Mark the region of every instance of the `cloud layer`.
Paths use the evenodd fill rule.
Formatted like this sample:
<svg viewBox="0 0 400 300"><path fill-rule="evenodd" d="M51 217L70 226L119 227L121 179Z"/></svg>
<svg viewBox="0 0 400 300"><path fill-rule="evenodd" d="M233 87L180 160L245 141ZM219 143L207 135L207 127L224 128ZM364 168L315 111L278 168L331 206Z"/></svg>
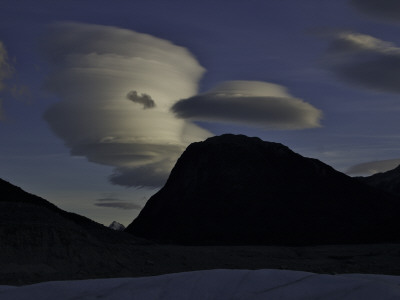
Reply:
<svg viewBox="0 0 400 300"><path fill-rule="evenodd" d="M400 2L397 0L351 0L351 3L357 8L365 13L377 18L400 22Z"/></svg>
<svg viewBox="0 0 400 300"><path fill-rule="evenodd" d="M319 127L322 114L321 111L300 99L295 98L288 93L285 88L279 85L265 82L253 81L228 81L220 84L213 89L205 93L181 100L172 107L172 111L180 118L197 121L235 123L254 126L266 129L299 129Z"/></svg>
<svg viewBox="0 0 400 300"><path fill-rule="evenodd" d="M339 32L332 35L332 41L324 59L324 65L332 71L340 78L345 81L365 88L380 91L396 93L400 93L400 49L393 44L373 37L368 35L351 32Z"/></svg>
<svg viewBox="0 0 400 300"><path fill-rule="evenodd" d="M355 165L349 168L346 172L346 174L353 175L361 175L365 176L372 175L376 173L385 172L393 169L400 165L400 159L389 159L391 160L374 161Z"/></svg>
<svg viewBox="0 0 400 300"><path fill-rule="evenodd" d="M176 160L189 143L204 139L212 134L187 121L176 119L169 109L179 99L190 97L197 92L197 84L204 71L189 51L170 42L152 36L114 27L73 23L62 23L52 27L44 45L46 56L54 69L46 84L47 89L54 93L60 100L46 111L44 117L56 135L63 139L73 155L84 156L90 161L115 167L115 173L110 177L113 183L128 186L159 186L163 184Z"/></svg>

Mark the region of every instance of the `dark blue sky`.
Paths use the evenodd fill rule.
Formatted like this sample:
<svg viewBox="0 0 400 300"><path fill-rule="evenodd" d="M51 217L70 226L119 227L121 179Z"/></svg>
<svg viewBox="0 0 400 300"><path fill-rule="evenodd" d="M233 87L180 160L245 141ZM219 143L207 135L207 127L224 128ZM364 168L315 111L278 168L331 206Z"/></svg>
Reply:
<svg viewBox="0 0 400 300"><path fill-rule="evenodd" d="M106 224L114 220L127 224L135 217L146 200L164 181L173 163L189 142L222 133L241 133L284 144L303 155L318 158L341 171L364 175L393 168L400 163L400 117L400 87L400 8L396 1L317 0L249 1L164 1L158 0L136 1L21 1L3 0L0 15L0 112L2 116L0 123L0 177L20 186L49 200L62 208L80 213ZM146 109L143 104L147 95L154 100L155 107ZM137 96L132 99L124 97L134 90Z"/></svg>

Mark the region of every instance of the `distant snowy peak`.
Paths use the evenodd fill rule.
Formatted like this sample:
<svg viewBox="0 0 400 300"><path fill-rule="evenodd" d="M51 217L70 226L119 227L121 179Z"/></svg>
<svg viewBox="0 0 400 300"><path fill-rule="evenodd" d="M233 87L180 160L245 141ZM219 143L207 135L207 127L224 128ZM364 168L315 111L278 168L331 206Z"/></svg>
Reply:
<svg viewBox="0 0 400 300"><path fill-rule="evenodd" d="M123 231L125 228L125 226L115 221L114 221L109 225L109 229L110 228L117 231Z"/></svg>

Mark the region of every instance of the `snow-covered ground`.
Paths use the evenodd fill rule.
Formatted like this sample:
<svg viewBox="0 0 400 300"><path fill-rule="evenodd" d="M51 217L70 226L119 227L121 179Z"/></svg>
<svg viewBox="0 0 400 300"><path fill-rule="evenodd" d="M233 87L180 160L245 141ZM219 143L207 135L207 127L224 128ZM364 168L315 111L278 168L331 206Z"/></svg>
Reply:
<svg viewBox="0 0 400 300"><path fill-rule="evenodd" d="M386 299L400 299L400 276L354 274L348 275L324 275L305 272L277 270L208 270L170 274L152 277L105 279L70 281L47 282L19 287L0 286L0 300L38 299L42 300L91 299L105 299L114 300L134 299L147 300L158 299L162 300L197 299L219 300L228 299L249 299L253 300L262 299L342 299Z"/></svg>

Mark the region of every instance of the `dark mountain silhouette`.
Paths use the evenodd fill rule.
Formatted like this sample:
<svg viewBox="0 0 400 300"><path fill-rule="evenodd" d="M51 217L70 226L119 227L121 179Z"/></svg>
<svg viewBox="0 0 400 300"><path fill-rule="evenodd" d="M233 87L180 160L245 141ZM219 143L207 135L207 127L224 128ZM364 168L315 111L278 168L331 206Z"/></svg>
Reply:
<svg viewBox="0 0 400 300"><path fill-rule="evenodd" d="M14 284L50 280L107 276L107 274L117 274L123 269L121 261L125 254L116 259L116 253L121 253L119 249L135 243L135 239L130 235L114 231L85 217L64 211L44 199L28 193L17 187L5 181L0 179L0 280L2 284L10 283Z"/></svg>
<svg viewBox="0 0 400 300"><path fill-rule="evenodd" d="M385 191L400 197L400 165L394 169L384 172L375 174L367 177L355 177L359 180L367 184Z"/></svg>
<svg viewBox="0 0 400 300"><path fill-rule="evenodd" d="M33 210L39 208L54 213L58 216L74 222L78 225L87 226L90 228L104 229L105 227L87 218L74 213L67 212L60 209L48 201L35 195L26 192L20 188L4 180L0 179L0 205L10 207L22 208L29 207ZM8 210L1 210L2 217L0 221L2 221L10 219L10 222L15 216ZM34 222L34 220L37 216L33 213L23 217L23 222L29 223ZM20 222L21 220L17 218L16 221Z"/></svg>
<svg viewBox="0 0 400 300"><path fill-rule="evenodd" d="M191 144L178 160L163 188L150 198L138 217L124 230L138 236L162 242L188 244L281 244L290 245L348 243L366 243L399 241L400 217L400 203L396 197L362 183L315 159L302 157L283 145L241 135L224 135L210 138L205 141Z"/></svg>
<svg viewBox="0 0 400 300"><path fill-rule="evenodd" d="M400 274L399 244L343 245L300 247L262 246L192 246L162 245L135 237L131 234L112 230L79 215L63 211L44 199L25 192L19 188L0 179L0 285L20 285L52 280L63 280L146 276L197 270L214 269L258 269L275 268L325 273L361 273ZM179 199L191 199L190 195L194 190L190 186L198 181L201 192L195 200L201 199L202 203L175 204L175 212L171 212L169 200L165 205L167 215L179 217L181 212L193 212L177 222L174 218L161 220L159 229L165 240L172 241L170 230L177 227L178 233L191 234L190 243L207 243L210 239L214 244L229 243L275 243L278 239L274 240L260 230L254 230L254 235L247 239L242 238L252 225L247 224L250 216L255 216L253 224L271 224L276 225L275 235L289 233L289 239L281 238L286 243L299 240L292 238L296 232L302 232L306 226L314 230L310 224L319 221L313 219L311 206L318 200L312 198L303 211L297 212L293 202L305 200L296 196L290 205L276 201L281 196L257 198L258 188L248 192L245 184L251 182L267 186L261 177L251 179L258 167L250 164L255 161L265 164L260 158L265 155L258 153L252 159L247 158L246 142L234 139L238 145L231 147L232 137L227 136L205 142L205 150L209 143L214 144L215 156L210 155L209 150L203 152L202 143L191 146L189 150L194 148L200 160L192 160L191 156L181 156L193 170L174 170L168 184L178 191ZM371 236L375 237L384 232L383 238L369 240L392 240L393 232L397 233L397 222L387 218L397 213L397 206L382 192L382 205L374 205L367 214L368 218L375 209L377 218L371 222ZM263 154L268 146L275 155L265 173L272 174L276 164L291 155L288 164L300 157L282 145L270 143L261 147L260 141L254 138L254 142ZM361 214L365 212L364 203L357 202L351 205L342 201L335 205L328 202L326 206L340 206L345 213L330 227L324 223L316 231L326 235L326 228L333 228L334 237L343 232L338 223L343 223L345 229L349 207L361 206ZM324 177L335 171L315 160L306 159L310 163L297 163L308 165L304 174L316 172ZM289 189L290 180L280 182L295 171L283 168L277 173L278 179L270 181ZM261 212L258 220L256 211L264 201L272 201L269 207L271 213ZM273 215L281 210L288 211L293 217L288 226L277 227L288 222L287 215ZM311 223L305 225L299 216L306 210ZM186 184L185 191L173 182L176 175L179 181ZM229 168L222 168L233 157L235 163ZM305 242L317 234L313 230L312 235L304 235ZM237 179L234 175L237 170L237 164L242 171ZM393 207L393 214L385 214L388 206ZM359 223L358 217L353 220L356 227L367 223ZM209 190L219 197L206 197ZM205 186L212 174L214 182ZM182 223L192 227L182 231ZM172 225L167 231L161 227L166 224ZM229 191L230 198L220 197ZM292 194L301 194L293 187ZM369 188L368 192L375 193L373 188ZM221 161L220 153L226 153ZM160 210L164 208L153 202ZM222 138L227 140L220 146ZM222 236L226 231L228 239ZM356 237L352 242L362 240ZM349 188L343 186L344 193ZM385 230L391 225L393 230ZM306 182L305 177L298 180ZM380 222L381 227L373 225ZM233 222L233 216L239 223ZM269 223L263 221L269 217ZM232 151L225 152L226 147ZM325 222L330 223L331 217ZM203 169L199 165L208 167Z"/></svg>

